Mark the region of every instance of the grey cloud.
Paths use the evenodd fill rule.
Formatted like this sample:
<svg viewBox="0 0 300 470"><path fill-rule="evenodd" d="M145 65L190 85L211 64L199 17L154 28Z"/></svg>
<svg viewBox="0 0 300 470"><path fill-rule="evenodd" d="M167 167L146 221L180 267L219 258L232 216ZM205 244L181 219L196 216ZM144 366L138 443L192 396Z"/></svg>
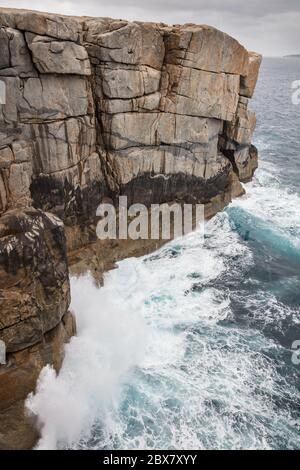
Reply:
<svg viewBox="0 0 300 470"><path fill-rule="evenodd" d="M300 0L254 0L250 1L240 0L150 0L146 2L139 0L84 0L45 0L42 4L37 0L1 0L1 6L35 9L74 15L107 16L132 20L153 21L159 21L172 24L189 22L210 24L234 36L249 49L256 50L266 55L281 55L291 53L300 53Z"/></svg>
<svg viewBox="0 0 300 470"><path fill-rule="evenodd" d="M243 15L249 15L255 17L261 17L267 14L281 13L289 11L300 11L300 4L299 0L254 0L250 1L236 0L160 0L154 0L144 3L139 0L114 0L111 2L114 7L125 7L141 8L141 4L143 4L142 8L146 11L169 11L173 9L181 12L191 11L214 10L237 13ZM100 6L101 2L94 0L90 0L90 3L94 5L94 7ZM81 0L73 0L73 3L82 4Z"/></svg>

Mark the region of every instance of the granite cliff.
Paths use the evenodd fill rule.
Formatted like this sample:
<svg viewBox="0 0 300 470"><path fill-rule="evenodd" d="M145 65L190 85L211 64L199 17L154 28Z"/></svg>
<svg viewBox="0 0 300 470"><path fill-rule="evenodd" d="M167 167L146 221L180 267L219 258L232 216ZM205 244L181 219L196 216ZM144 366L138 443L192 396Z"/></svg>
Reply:
<svg viewBox="0 0 300 470"><path fill-rule="evenodd" d="M129 203L138 202L147 204L176 201L205 204L207 218L212 216L245 191L240 182L250 181L257 166L257 149L250 143L256 122L254 113L248 109L248 103L254 92L262 56L248 51L233 38L209 26L152 24L102 18L79 18L27 11L0 8L0 80L5 86L5 104L0 105L0 340L6 344L6 365L0 365L0 448L31 448L35 442L36 432L33 423L24 413L24 398L33 390L41 368L49 362L59 369L63 356L63 345L75 332L74 319L68 310L70 298L68 261L82 261L85 248L95 241L96 208L105 197L115 201L119 195L127 195ZM105 266L105 255L113 260L137 252L125 244L123 248L107 243L95 249Z"/></svg>

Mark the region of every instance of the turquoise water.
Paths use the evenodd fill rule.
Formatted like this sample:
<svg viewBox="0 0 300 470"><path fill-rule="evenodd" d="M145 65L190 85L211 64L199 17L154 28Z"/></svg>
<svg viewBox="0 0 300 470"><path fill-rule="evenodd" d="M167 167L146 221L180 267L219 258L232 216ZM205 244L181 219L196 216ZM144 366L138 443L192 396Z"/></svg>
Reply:
<svg viewBox="0 0 300 470"><path fill-rule="evenodd" d="M38 415L43 430L39 448L144 449L300 449L300 367L292 363L292 343L300 338L300 213L299 154L300 108L291 104L291 82L300 78L300 59L265 59L253 105L259 118L255 139L260 155L260 167L253 182L247 184L247 196L233 202L228 208L206 224L204 244L199 231L167 245L152 255L119 263L119 269L107 274L105 288L97 290L89 276L72 280L72 306L78 320L78 336L68 345L64 365L58 378L49 367L42 372L37 394L29 399L28 407Z"/></svg>

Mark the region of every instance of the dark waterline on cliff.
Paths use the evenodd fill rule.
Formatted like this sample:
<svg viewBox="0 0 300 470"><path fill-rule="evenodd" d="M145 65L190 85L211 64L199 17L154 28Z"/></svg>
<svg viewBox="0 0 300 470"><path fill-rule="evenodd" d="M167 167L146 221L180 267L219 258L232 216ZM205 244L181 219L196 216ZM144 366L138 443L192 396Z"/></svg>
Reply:
<svg viewBox="0 0 300 470"><path fill-rule="evenodd" d="M255 142L260 151L260 168L254 181L247 185L247 197L238 200L207 224L205 242L203 247L197 233L169 244L151 256L120 262L119 269L108 274L105 289L96 289L88 277L72 281L73 306L78 318L79 335L67 348L66 359L58 380L50 369L44 370L39 391L31 405L45 423L40 447L111 449L150 448L172 449L213 448L235 449L244 448L300 449L300 369L292 361L291 344L300 338L300 185L299 180L300 162L298 146L300 123L300 106L291 105L292 81L300 79L300 60L264 59L254 102L258 120Z"/></svg>

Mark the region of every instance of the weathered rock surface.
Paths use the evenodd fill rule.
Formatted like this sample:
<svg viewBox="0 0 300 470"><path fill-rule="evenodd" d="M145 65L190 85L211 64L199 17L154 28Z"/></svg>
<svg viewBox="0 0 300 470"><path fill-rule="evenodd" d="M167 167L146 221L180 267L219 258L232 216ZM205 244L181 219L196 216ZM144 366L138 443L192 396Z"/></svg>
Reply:
<svg viewBox="0 0 300 470"><path fill-rule="evenodd" d="M249 63L248 72L245 76L241 76L241 86L240 95L250 98L252 97L255 90L256 85L261 64L262 60L262 56L254 52L249 52Z"/></svg>
<svg viewBox="0 0 300 470"><path fill-rule="evenodd" d="M218 73L222 73L244 76L248 76L249 60L248 51L236 40L225 33L205 25L200 25L189 24L182 26L166 27L166 35L165 43L166 47L166 63L185 66L189 68Z"/></svg>
<svg viewBox="0 0 300 470"><path fill-rule="evenodd" d="M24 407L24 398L33 390L40 371L45 364L54 364L58 369L63 357L63 344L74 334L75 324L68 310L70 297L66 242L63 223L55 216L32 208L21 210L16 209L5 212L0 219L0 301L1 305L0 326L0 340L6 344L6 365L0 366L0 417L1 421L0 438L0 448L27 448L33 445L37 435L30 421L26 417Z"/></svg>
<svg viewBox="0 0 300 470"><path fill-rule="evenodd" d="M17 210L8 211L0 218L0 284L2 305L0 323L0 339L6 343L6 352L12 352L24 349L42 340L44 333L54 328L61 320L62 316L66 313L69 303L69 284L65 236L63 224L57 217L51 214L47 214L35 209L27 209L23 211Z"/></svg>
<svg viewBox="0 0 300 470"><path fill-rule="evenodd" d="M33 62L40 73L74 74L83 75L91 75L91 70L90 63L86 49L82 46L69 41L57 41L50 37L34 35L31 33L26 33L26 38L28 46L32 54Z"/></svg>
<svg viewBox="0 0 300 470"><path fill-rule="evenodd" d="M192 24L169 26L163 24L132 22L107 18L79 18L43 13L0 8L0 80L6 89L6 103L0 107L0 338L7 345L7 364L0 367L0 448L29 448L37 437L32 424L24 414L24 398L34 389L39 370L49 362L59 368L63 355L63 344L74 332L74 322L69 313L69 282L67 248L73 250L70 259L78 258L80 266L87 266L77 250L95 240L96 209L103 198L108 197L115 201L119 195L127 195L130 203L138 202L146 204L172 202L204 203L206 216L211 217L237 196L245 192L240 182L250 180L257 166L257 152L251 143L256 121L248 103L254 92L262 56L248 51L233 38L211 27ZM135 251L129 243L118 247L100 243L97 255L98 261L107 255L111 262ZM116 256L109 255L115 248Z"/></svg>
<svg viewBox="0 0 300 470"><path fill-rule="evenodd" d="M1 25L18 29L22 31L31 32L40 35L50 36L51 37L64 40L68 40L76 42L79 41L82 30L81 24L74 18L69 17L56 14L47 13L43 13L35 11L16 9L2 8L0 9L1 19Z"/></svg>
<svg viewBox="0 0 300 470"><path fill-rule="evenodd" d="M38 432L34 425L33 418L27 415L24 406L24 398L35 389L37 380L42 369L46 365L51 363L57 372L60 369L64 355L64 345L76 332L75 321L71 313L66 313L62 318L60 323L54 328L43 335L41 341L28 348L12 353L7 354L7 364L0 367L0 450L13 449L29 449L34 446L38 437Z"/></svg>
<svg viewBox="0 0 300 470"><path fill-rule="evenodd" d="M33 65L24 36L21 31L11 28L0 28L0 46L1 50L0 65L1 75L26 77L37 76L36 72Z"/></svg>

